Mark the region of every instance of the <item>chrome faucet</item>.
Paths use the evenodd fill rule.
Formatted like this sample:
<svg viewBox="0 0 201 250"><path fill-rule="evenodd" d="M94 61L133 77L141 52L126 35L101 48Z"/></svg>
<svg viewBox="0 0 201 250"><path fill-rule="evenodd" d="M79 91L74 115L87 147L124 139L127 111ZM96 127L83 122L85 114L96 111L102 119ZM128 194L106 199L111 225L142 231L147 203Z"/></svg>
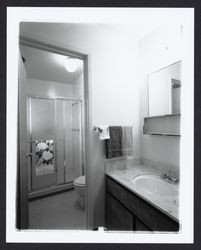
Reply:
<svg viewBox="0 0 201 250"><path fill-rule="evenodd" d="M173 184L177 184L179 182L179 178L177 177L171 177L167 174L166 173L162 173L161 178L162 179L165 181L166 181Z"/></svg>

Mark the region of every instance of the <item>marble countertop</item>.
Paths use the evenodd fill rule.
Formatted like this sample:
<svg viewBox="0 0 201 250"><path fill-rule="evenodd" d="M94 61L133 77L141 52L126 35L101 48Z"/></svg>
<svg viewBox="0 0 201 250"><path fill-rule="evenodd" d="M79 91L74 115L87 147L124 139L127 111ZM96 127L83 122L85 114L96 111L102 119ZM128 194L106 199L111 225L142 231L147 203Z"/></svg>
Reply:
<svg viewBox="0 0 201 250"><path fill-rule="evenodd" d="M149 167L148 167L141 165L137 165L139 166L128 167L123 169L107 171L106 174L128 189L142 198L161 211L177 222L179 222L179 195L173 196L159 196L149 195L144 193L140 193L140 191L137 191L133 183L133 178L138 176L139 175L149 174L152 175L157 175L157 176L161 174L156 169ZM179 185L177 184L172 184L177 190L178 188L178 195L179 193Z"/></svg>

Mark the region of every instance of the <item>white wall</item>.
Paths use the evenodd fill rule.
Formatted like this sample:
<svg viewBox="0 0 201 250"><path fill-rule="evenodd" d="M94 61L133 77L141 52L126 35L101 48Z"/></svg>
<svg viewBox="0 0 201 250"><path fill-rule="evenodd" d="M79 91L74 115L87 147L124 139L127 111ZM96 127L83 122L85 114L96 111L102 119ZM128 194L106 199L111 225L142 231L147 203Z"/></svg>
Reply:
<svg viewBox="0 0 201 250"><path fill-rule="evenodd" d="M25 34L55 41L62 42L66 46L81 49L91 54L91 70L90 74L92 95L92 124L96 126L99 125L133 125L134 149L135 156L140 156L140 146L139 95L139 85L138 74L139 70L137 42L133 38L130 31L126 32L109 28L105 25L75 25L75 27L64 32L64 25L60 28L55 24L51 24L48 28L38 23L37 28L22 26L22 32ZM94 138L93 145L93 167L94 177L93 176L94 189L93 187L95 207L94 206L95 226L104 226L105 193L104 168L105 161L104 148L104 142L100 142L92 130Z"/></svg>
<svg viewBox="0 0 201 250"><path fill-rule="evenodd" d="M81 99L79 98L83 97L84 93L84 83L83 74L80 74L82 75L78 78L76 80L73 84L72 86L73 92L73 98L76 99Z"/></svg>
<svg viewBox="0 0 201 250"><path fill-rule="evenodd" d="M59 24L50 24L47 29L47 24L39 24L41 23L35 25L36 29L32 25L26 27L22 25L22 33L29 36L41 38L57 42L61 45L60 41L71 48L77 48L88 52L91 56L91 70L90 75L92 86L92 104L93 122L95 125L104 124L114 125L118 124L123 125L134 125L134 137L135 141L138 140L139 116L139 91L138 93L139 85L138 77L139 67L138 58L137 51L138 53L137 43L132 36L132 33L109 27L108 29L106 25L80 24L74 25L74 29L64 29L65 24L62 24L60 29ZM140 147L135 144L135 154L140 156Z"/></svg>
<svg viewBox="0 0 201 250"><path fill-rule="evenodd" d="M27 88L27 95L50 97L56 97L60 96L61 97L72 98L72 85L70 84L66 84L54 82L40 80L27 78L26 84Z"/></svg>
<svg viewBox="0 0 201 250"><path fill-rule="evenodd" d="M141 40L140 45L141 71L141 130L143 126L143 118L148 116L148 110L147 75L153 72L171 64L178 61L182 59L181 50L181 25L177 25L173 26L161 27L156 30ZM145 135L144 136L142 132L142 156L143 158L157 162L161 162L164 167L169 165L177 170L179 168L180 150L180 138L175 136L167 137L163 136Z"/></svg>

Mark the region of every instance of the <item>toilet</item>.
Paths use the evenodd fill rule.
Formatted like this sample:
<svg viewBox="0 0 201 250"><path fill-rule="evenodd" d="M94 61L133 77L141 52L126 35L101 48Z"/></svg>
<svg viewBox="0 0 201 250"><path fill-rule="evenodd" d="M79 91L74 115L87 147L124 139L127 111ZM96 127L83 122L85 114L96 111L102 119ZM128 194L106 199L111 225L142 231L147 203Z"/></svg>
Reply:
<svg viewBox="0 0 201 250"><path fill-rule="evenodd" d="M84 174L83 176L79 176L79 177L75 179L73 183L75 191L78 195L78 203L80 207L80 208L84 209L85 207L85 195L86 183L86 179Z"/></svg>

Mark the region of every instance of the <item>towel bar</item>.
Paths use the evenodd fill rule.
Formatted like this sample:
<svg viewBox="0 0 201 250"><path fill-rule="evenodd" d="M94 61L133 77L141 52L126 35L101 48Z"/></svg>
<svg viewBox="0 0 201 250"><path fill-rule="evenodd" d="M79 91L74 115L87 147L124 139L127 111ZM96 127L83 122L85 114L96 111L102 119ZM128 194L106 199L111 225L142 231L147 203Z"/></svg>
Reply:
<svg viewBox="0 0 201 250"><path fill-rule="evenodd" d="M103 130L98 127L94 126L94 131L97 131L101 133Z"/></svg>

